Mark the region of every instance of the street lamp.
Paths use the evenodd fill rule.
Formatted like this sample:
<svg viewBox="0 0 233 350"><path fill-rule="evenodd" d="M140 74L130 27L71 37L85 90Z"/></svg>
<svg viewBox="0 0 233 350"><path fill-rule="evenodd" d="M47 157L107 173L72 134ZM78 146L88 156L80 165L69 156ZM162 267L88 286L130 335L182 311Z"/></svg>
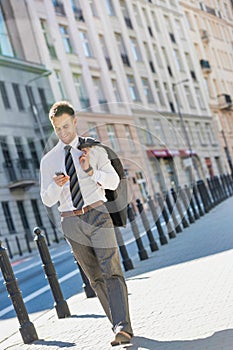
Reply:
<svg viewBox="0 0 233 350"><path fill-rule="evenodd" d="M37 124L39 128L40 133L43 144L43 147L45 147L47 141L46 136L44 132L44 130L40 120L38 108L36 104L30 88L29 84L36 80L49 76L51 73L52 75L52 71L48 70L46 70L41 74L27 81L26 85L26 89L29 99L32 110L32 112L35 118Z"/></svg>

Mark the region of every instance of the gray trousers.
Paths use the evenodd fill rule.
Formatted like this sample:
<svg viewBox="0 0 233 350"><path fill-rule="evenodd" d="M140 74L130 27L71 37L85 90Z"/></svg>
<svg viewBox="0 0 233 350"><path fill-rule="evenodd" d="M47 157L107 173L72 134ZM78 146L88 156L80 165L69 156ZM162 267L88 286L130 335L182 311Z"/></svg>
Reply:
<svg viewBox="0 0 233 350"><path fill-rule="evenodd" d="M62 227L64 235L71 247L75 257L87 276L93 289L94 289L106 314L113 326L113 331L116 332L123 330L133 335L130 321L128 301L128 295L127 288L121 267L119 253L112 221L106 207L103 205L88 212L80 216L65 217L62 221Z"/></svg>

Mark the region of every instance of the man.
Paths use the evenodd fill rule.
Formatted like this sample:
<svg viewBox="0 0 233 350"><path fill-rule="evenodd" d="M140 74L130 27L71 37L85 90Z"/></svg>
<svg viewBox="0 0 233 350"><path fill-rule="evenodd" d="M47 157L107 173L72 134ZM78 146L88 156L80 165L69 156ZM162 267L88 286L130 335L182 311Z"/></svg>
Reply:
<svg viewBox="0 0 233 350"><path fill-rule="evenodd" d="M65 237L72 248L73 253L89 279L91 284L97 295L107 316L112 324L116 338L111 342L111 346L129 343L133 333L131 326L129 314L127 288L121 267L118 249L113 226L110 216L104 204L106 200L105 189L115 190L119 183L119 177L108 158L107 153L102 147L86 148L82 151L78 150L79 140L77 133L77 119L72 105L65 101L61 101L56 103L50 108L49 117L59 141L56 146L41 159L41 197L44 204L50 207L59 202L58 210L60 211L62 229Z"/></svg>

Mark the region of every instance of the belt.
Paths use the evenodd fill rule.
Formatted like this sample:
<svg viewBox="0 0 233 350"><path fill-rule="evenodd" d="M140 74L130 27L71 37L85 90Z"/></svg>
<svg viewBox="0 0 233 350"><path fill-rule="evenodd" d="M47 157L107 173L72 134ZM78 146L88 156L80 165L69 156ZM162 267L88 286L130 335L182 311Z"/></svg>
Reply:
<svg viewBox="0 0 233 350"><path fill-rule="evenodd" d="M104 204L104 201L100 200L99 201L92 203L92 204L85 207L84 208L75 210L62 212L60 213L61 217L69 217L82 215L87 212Z"/></svg>

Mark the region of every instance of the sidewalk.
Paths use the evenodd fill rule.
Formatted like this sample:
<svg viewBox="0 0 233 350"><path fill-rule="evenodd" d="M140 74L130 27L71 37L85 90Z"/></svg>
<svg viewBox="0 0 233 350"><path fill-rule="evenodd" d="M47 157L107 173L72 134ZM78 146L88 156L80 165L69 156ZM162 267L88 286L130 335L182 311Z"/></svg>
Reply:
<svg viewBox="0 0 233 350"><path fill-rule="evenodd" d="M134 261L135 269L125 273L127 281L132 322L135 335L130 346L119 346L113 349L109 344L114 337L109 322L105 316L96 298L86 299L83 293L72 297L67 301L71 312L72 316L66 319L58 319L55 310L49 311L34 322L40 340L28 345L24 344L19 331L0 344L0 349L23 350L53 350L60 349L97 350L119 349L140 350L148 349L153 350L233 350L233 344L233 210L233 197L222 203L181 233L174 239L170 240L168 245L160 246L159 251L150 254L150 259L143 261Z"/></svg>

